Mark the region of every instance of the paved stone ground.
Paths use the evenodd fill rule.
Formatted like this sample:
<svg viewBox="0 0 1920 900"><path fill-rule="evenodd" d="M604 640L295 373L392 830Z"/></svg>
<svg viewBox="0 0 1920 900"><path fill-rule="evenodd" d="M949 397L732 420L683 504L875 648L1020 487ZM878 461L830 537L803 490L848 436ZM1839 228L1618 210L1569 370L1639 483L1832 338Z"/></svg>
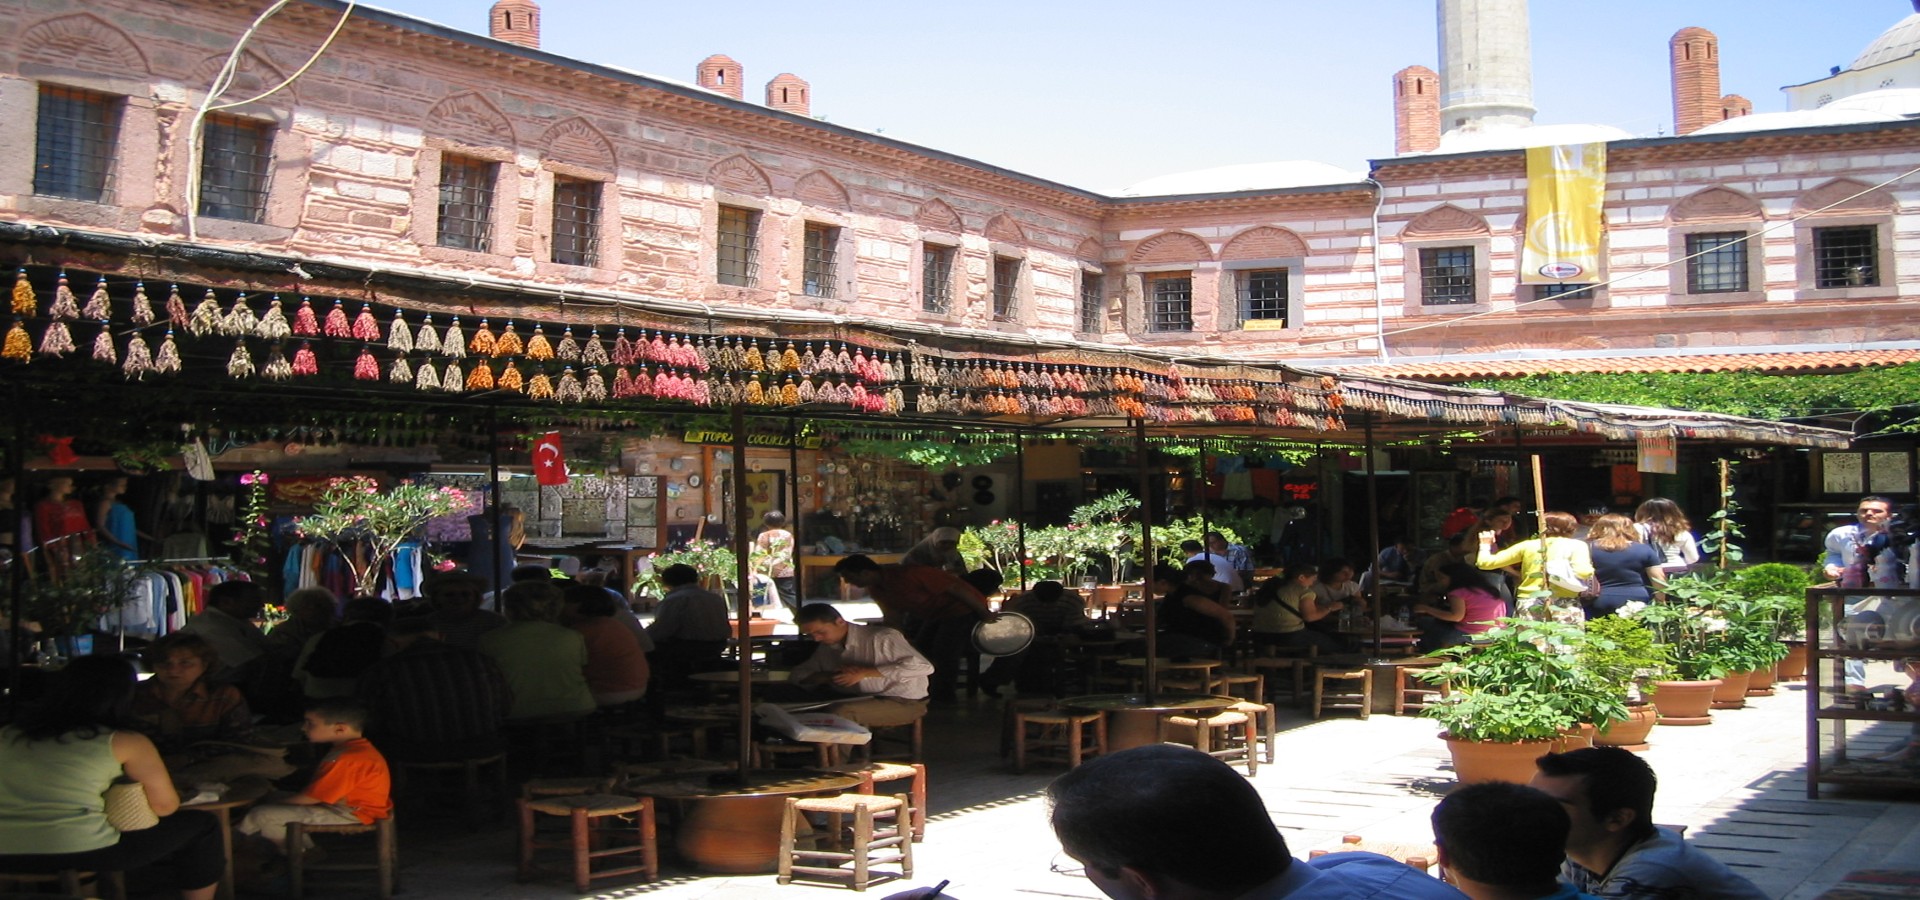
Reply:
<svg viewBox="0 0 1920 900"><path fill-rule="evenodd" d="M1920 795L1901 799L1867 795L1806 800L1804 774L1804 695L1798 685L1787 685L1774 697L1752 699L1745 710L1717 712L1711 727L1656 727L1646 757L1662 779L1655 820L1688 827L1689 836L1778 898L1813 898L1854 868L1920 864ZM1057 769L1014 775L998 756L999 704L980 698L962 706L935 710L928 729L932 816L926 841L916 846L916 878L869 889L873 897L950 878L949 897L1100 897L1060 851L1047 826L1040 793ZM1262 767L1253 780L1297 856L1353 833L1384 841L1429 842L1428 816L1433 805L1453 784L1447 754L1434 725L1420 718L1381 716L1310 721L1284 708L1276 764ZM406 827L401 840L406 897L536 898L574 896L569 886L557 882L523 885L513 882L513 834L502 826L474 833ZM594 897L732 898L845 896L845 888L776 885L773 876L699 877L671 862L660 884L608 885Z"/></svg>

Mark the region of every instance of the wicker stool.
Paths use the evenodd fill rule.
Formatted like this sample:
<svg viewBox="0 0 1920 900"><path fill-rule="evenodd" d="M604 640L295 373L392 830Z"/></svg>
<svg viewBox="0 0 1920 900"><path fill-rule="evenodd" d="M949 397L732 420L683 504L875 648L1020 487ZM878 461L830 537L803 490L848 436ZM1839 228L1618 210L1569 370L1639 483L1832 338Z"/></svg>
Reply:
<svg viewBox="0 0 1920 900"><path fill-rule="evenodd" d="M593 880L642 873L648 881L658 880L659 867L654 799L597 793L518 800L519 836L518 880L525 882L547 868L534 862L536 850L561 849L570 852L570 872L576 892L587 893ZM565 840L542 839L537 833L536 814L568 817L571 827ZM639 864L594 870L593 860L639 854ZM621 844L616 841L630 827L637 842ZM630 825L621 820L630 816L636 820Z"/></svg>
<svg viewBox="0 0 1920 900"><path fill-rule="evenodd" d="M396 799L404 795L413 775L419 773L444 784L444 779L458 773L461 811L469 830L476 830L483 822L479 809L489 795L495 803L496 816L503 815L508 803L507 755L503 752L469 759L430 762L391 760L394 779L393 792ZM423 804L438 809L441 804ZM483 792L483 772L486 784Z"/></svg>
<svg viewBox="0 0 1920 900"><path fill-rule="evenodd" d="M1274 750L1277 727L1277 711L1274 704L1242 701L1227 708L1231 711L1248 715L1256 725L1264 746L1262 763L1272 764L1274 760Z"/></svg>
<svg viewBox="0 0 1920 900"><path fill-rule="evenodd" d="M126 894L123 874L119 872L99 872L88 870L66 869L51 873L0 873L0 891L6 891L8 896L14 895L14 889L21 889L20 894L31 894L45 898L60 897L82 900L102 896L110 900L125 900ZM33 889L43 885L57 885L61 893L57 895L42 893Z"/></svg>
<svg viewBox="0 0 1920 900"><path fill-rule="evenodd" d="M1035 750L1036 760L1062 762L1070 768L1076 768L1087 755L1105 754L1107 750L1106 719L1101 713L1079 714L1055 710L1042 711L1018 711L1014 717L1014 772L1024 774L1029 750ZM1030 738L1029 728L1035 730Z"/></svg>
<svg viewBox="0 0 1920 900"><path fill-rule="evenodd" d="M1230 710L1207 717L1169 716L1164 721L1167 726L1193 730L1193 748L1225 761L1244 760L1249 777L1257 774L1259 741L1253 716ZM1237 730L1239 741L1235 741Z"/></svg>
<svg viewBox="0 0 1920 900"><path fill-rule="evenodd" d="M1298 708L1311 683L1312 660L1310 652L1298 656L1280 655L1257 658L1249 661L1248 666L1256 672L1265 673L1270 671L1276 674L1283 672L1288 673L1290 688L1290 703Z"/></svg>
<svg viewBox="0 0 1920 900"><path fill-rule="evenodd" d="M902 826L903 817L910 820L907 797L903 794L890 797L856 794L845 794L828 797L808 798L787 798L782 824L777 881L789 885L797 874L823 880L848 879L853 890L862 891L878 880L913 876L911 828ZM824 837L837 844L840 834L840 817L849 814L854 816L852 843L845 851L834 849L801 849L796 846L796 833L799 817L808 813L823 813L829 815L829 829ZM870 869L875 864L899 863L899 874L876 876ZM890 820L890 827L878 827L877 820ZM897 852L876 856L876 852L897 848ZM851 872L838 864L853 862ZM810 862L831 863L827 865L806 865Z"/></svg>
<svg viewBox="0 0 1920 900"><path fill-rule="evenodd" d="M1312 714L1315 720L1320 719L1324 708L1357 709L1360 720L1368 719L1372 703L1372 671L1364 668L1355 669L1321 668L1315 667ZM1346 682L1357 682L1357 685L1347 685Z"/></svg>
<svg viewBox="0 0 1920 900"><path fill-rule="evenodd" d="M884 739L900 740L907 745L908 754L907 762L923 762L923 717L914 719L911 723L899 725L869 726L872 736L868 744L858 745L856 753L857 759L861 764L869 763L875 760L874 747ZM908 730L906 735L899 734L902 729ZM839 748L847 745L834 745L837 753Z"/></svg>
<svg viewBox="0 0 1920 900"><path fill-rule="evenodd" d="M1212 686L1217 693L1261 705L1265 705L1264 694L1264 676L1257 673L1241 673L1230 672L1219 675L1215 678Z"/></svg>
<svg viewBox="0 0 1920 900"><path fill-rule="evenodd" d="M828 743L779 741L761 741L753 746L752 761L755 768L777 768L781 758L801 758L803 767L809 760L815 768L828 768L833 762L833 746Z"/></svg>
<svg viewBox="0 0 1920 900"><path fill-rule="evenodd" d="M1415 677L1413 670L1424 667L1404 666L1395 666L1394 691L1394 715L1403 715L1410 712L1417 714L1432 701L1445 697L1450 687L1444 683L1433 685Z"/></svg>
<svg viewBox="0 0 1920 900"><path fill-rule="evenodd" d="M286 849L292 896L297 900L304 896L306 876L309 871L342 872L376 872L376 894L383 900L389 900L399 889L396 817L390 815L371 824L313 824L293 822L287 824ZM308 834L366 834L375 834L375 860L369 863L329 862L322 863L310 862L305 858Z"/></svg>

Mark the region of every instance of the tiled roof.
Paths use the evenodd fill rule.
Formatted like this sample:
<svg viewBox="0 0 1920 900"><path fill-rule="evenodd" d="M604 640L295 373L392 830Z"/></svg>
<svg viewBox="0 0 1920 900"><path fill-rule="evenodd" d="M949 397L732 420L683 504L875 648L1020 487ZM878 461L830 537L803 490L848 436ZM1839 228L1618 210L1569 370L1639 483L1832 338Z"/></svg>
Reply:
<svg viewBox="0 0 1920 900"><path fill-rule="evenodd" d="M1704 372L1758 370L1772 374L1805 374L1904 364L1920 360L1920 349L1873 350L1650 356L1437 361L1346 366L1323 364L1319 368L1383 377L1444 381L1521 377L1542 374L1571 373Z"/></svg>

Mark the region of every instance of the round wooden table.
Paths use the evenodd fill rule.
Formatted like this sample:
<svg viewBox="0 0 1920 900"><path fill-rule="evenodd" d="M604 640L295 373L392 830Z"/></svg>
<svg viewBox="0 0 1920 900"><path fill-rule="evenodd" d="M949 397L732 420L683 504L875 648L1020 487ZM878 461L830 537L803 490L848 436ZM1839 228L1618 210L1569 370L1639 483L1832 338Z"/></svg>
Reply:
<svg viewBox="0 0 1920 900"><path fill-rule="evenodd" d="M733 772L722 773L722 777L679 776L629 783L628 789L639 795L677 802L683 809L676 828L676 844L682 856L703 872L737 874L772 872L776 867L786 798L840 793L859 786L860 778L852 774L817 771L750 772L742 782Z"/></svg>
<svg viewBox="0 0 1920 900"><path fill-rule="evenodd" d="M210 812L218 819L224 858L224 867L215 896L221 900L232 900L235 896L235 881L231 811L254 804L269 794L273 787L265 778L243 777L234 780L218 799L199 803L183 804L180 808Z"/></svg>
<svg viewBox="0 0 1920 900"><path fill-rule="evenodd" d="M1171 714L1185 714L1200 717L1210 716L1225 710L1237 702L1237 698L1202 694L1165 694L1149 695L1137 694L1104 694L1065 698L1059 701L1062 707L1079 711L1100 713L1107 717L1109 751L1117 751L1160 742L1160 717Z"/></svg>

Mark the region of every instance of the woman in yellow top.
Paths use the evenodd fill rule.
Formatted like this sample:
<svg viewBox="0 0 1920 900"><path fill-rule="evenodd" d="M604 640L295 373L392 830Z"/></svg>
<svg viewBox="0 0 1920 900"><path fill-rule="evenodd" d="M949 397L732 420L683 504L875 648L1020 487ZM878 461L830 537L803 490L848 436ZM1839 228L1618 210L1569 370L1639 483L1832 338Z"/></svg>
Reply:
<svg viewBox="0 0 1920 900"><path fill-rule="evenodd" d="M1543 599L1553 599L1555 606L1566 606L1577 597L1578 592L1552 583L1548 577L1548 568L1558 563L1565 563L1575 577L1590 578L1594 572L1587 544L1572 537L1578 524L1576 516L1565 512L1548 512L1541 516L1542 532L1540 537L1518 542L1501 551L1492 550L1496 534L1491 531L1480 531L1477 566L1485 571L1518 564L1522 575L1516 593L1521 608L1534 605Z"/></svg>

